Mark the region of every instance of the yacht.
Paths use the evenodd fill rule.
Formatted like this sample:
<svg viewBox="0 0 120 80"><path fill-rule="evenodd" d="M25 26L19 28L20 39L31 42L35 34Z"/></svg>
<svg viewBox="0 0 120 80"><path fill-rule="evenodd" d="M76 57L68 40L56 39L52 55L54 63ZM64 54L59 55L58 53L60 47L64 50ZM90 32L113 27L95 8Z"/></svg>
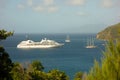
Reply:
<svg viewBox="0 0 120 80"><path fill-rule="evenodd" d="M96 48L96 46L94 44L94 39L92 38L88 40L87 39L87 44L86 48Z"/></svg>
<svg viewBox="0 0 120 80"><path fill-rule="evenodd" d="M56 42L57 41L46 39L47 38L43 39L39 42L35 42L32 40L21 41L17 46L17 48L50 48L63 46L64 44Z"/></svg>
<svg viewBox="0 0 120 80"><path fill-rule="evenodd" d="M67 35L65 42L71 42L70 39L69 35Z"/></svg>

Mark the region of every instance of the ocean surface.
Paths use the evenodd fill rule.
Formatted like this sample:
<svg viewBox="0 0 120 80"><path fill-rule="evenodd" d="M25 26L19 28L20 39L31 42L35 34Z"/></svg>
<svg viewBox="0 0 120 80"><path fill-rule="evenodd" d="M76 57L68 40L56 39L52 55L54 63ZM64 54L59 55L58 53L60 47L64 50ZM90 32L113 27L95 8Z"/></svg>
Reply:
<svg viewBox="0 0 120 80"><path fill-rule="evenodd" d="M34 41L41 41L41 39L46 38L54 40L60 43L64 43L64 46L58 47L59 48L41 49L20 49L16 48L17 44L19 44L21 41L26 40L26 34L14 34L14 35L6 39L7 40L0 41L0 45L3 45L8 53L9 53L10 57L11 58L13 62L19 62L23 64L29 63L30 62L34 60L40 60L44 67L46 72L53 69L57 69L63 71L64 71L72 80L75 74L76 73L80 71L84 72L88 72L91 68L93 66L94 62L95 59L99 61L100 61L102 55L102 51L104 51L104 46L102 45L106 42L98 40L94 37L96 37L96 34L29 34L29 39L33 40ZM98 47L90 49L84 47L87 45L87 40L91 37L93 37L95 42L95 45ZM65 40L67 35L69 35L71 41L70 43L66 43Z"/></svg>

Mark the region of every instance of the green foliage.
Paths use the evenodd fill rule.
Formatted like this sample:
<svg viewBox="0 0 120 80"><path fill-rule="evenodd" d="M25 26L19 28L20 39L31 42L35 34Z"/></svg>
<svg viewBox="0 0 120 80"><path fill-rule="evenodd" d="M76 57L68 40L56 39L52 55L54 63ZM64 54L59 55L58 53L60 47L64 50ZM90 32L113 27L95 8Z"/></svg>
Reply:
<svg viewBox="0 0 120 80"><path fill-rule="evenodd" d="M31 80L49 80L47 74L45 72L36 70L34 72L30 72L29 75L31 76Z"/></svg>
<svg viewBox="0 0 120 80"><path fill-rule="evenodd" d="M11 80L10 70L11 72L13 65L13 64L10 58L9 59L9 54L6 52L4 48L0 46L0 80ZM12 32L8 32L4 30L0 30L0 40L4 40L5 39L9 36L13 35L13 33Z"/></svg>
<svg viewBox="0 0 120 80"><path fill-rule="evenodd" d="M82 80L83 74L83 72L79 72L75 74L75 76L74 80Z"/></svg>
<svg viewBox="0 0 120 80"><path fill-rule="evenodd" d="M25 68L19 63L15 63L13 68L12 69L11 73L12 77L13 80L69 80L69 78L64 72L57 70L52 70L47 73L43 71L44 67L42 65L40 61L34 61L31 63Z"/></svg>
<svg viewBox="0 0 120 80"><path fill-rule="evenodd" d="M30 65L25 68L19 63L14 64L14 68L13 66L11 73L12 75L12 79L15 80L47 80L46 77L47 79L47 74L45 72L41 71L39 71L43 69L43 67L41 63L39 62L41 61L34 61L30 64L28 64ZM40 67L41 66L42 66L42 68Z"/></svg>
<svg viewBox="0 0 120 80"><path fill-rule="evenodd" d="M10 79L11 75L10 77L10 72L13 66L13 64L10 58L9 57L8 53L6 52L5 51L3 47L0 47L0 80L6 79Z"/></svg>
<svg viewBox="0 0 120 80"><path fill-rule="evenodd" d="M52 70L48 72L48 74L49 80L69 80L69 78L64 72L57 70Z"/></svg>
<svg viewBox="0 0 120 80"><path fill-rule="evenodd" d="M26 73L28 73L28 74L31 78L33 80L46 80L44 79L48 77L45 76L48 76L44 73L46 72L43 72L44 67L43 66L40 61L34 61L30 64L29 65L27 69L26 68Z"/></svg>
<svg viewBox="0 0 120 80"><path fill-rule="evenodd" d="M101 65L99 65L99 64L96 60L94 66L90 71L87 77L87 80L120 80L120 42L118 41L114 42L109 42L106 48L106 50L103 54L103 56L101 60Z"/></svg>
<svg viewBox="0 0 120 80"><path fill-rule="evenodd" d="M109 76L110 79L108 80L120 80L120 42L118 41L114 42L110 42L106 48L106 51L104 53L104 57L102 59L102 71L104 75L103 75L106 80Z"/></svg>
<svg viewBox="0 0 120 80"><path fill-rule="evenodd" d="M8 37L13 35L13 32L7 32L7 31L3 29L1 30L0 31L0 40L3 40L7 38Z"/></svg>
<svg viewBox="0 0 120 80"><path fill-rule="evenodd" d="M15 63L13 68L12 69L11 73L12 75L13 80L24 80L24 76L25 72L23 67L21 67L23 66L18 63Z"/></svg>
<svg viewBox="0 0 120 80"><path fill-rule="evenodd" d="M101 69L99 63L95 60L93 68L91 68L90 73L88 75L88 79L86 80L104 80L102 78Z"/></svg>
<svg viewBox="0 0 120 80"><path fill-rule="evenodd" d="M34 61L31 63L31 67L35 70L38 70L42 71L44 68L40 61L36 61L38 60Z"/></svg>

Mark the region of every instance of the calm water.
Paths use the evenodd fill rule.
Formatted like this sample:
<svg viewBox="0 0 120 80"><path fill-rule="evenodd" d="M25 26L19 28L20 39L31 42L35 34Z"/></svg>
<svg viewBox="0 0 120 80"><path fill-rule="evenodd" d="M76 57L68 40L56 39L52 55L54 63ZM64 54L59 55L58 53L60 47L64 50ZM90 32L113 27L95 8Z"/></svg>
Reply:
<svg viewBox="0 0 120 80"><path fill-rule="evenodd" d="M102 44L105 42L95 39L95 45L97 45L97 48L93 49L89 49L85 48L86 44L87 44L87 40L90 36L95 37L95 34L69 34L71 41L70 43L65 43L66 34L29 34L30 39L34 40L35 41L39 41L43 38L53 39L54 40L58 42L66 44L63 46L58 48L44 49L17 49L16 47L19 42L26 39L25 38L26 34L14 34L14 36L10 37L6 40L5 41L1 41L0 44L2 44L5 48L6 50L9 54L12 61L17 62L25 63L28 62L35 60L40 60L45 68L45 71L48 71L52 69L58 69L66 72L70 77L72 79L76 72L82 71L84 72L88 72L93 65L94 61L94 59L100 60L102 53L103 48L104 50L104 46Z"/></svg>

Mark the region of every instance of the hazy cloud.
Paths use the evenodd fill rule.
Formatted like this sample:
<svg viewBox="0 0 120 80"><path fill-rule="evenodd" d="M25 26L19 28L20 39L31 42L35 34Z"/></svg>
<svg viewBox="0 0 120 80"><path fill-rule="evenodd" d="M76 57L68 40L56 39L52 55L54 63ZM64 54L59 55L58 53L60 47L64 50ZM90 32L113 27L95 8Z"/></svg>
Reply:
<svg viewBox="0 0 120 80"><path fill-rule="evenodd" d="M76 15L79 16L88 16L88 14L84 12L77 12Z"/></svg>
<svg viewBox="0 0 120 80"><path fill-rule="evenodd" d="M36 2L33 0L27 0L27 3L24 3L24 5L20 4L18 6L19 9L23 9L26 7L24 6L28 6L26 8L29 8L30 7L33 11L38 12L47 12L52 13L57 11L58 9L58 8L55 4L54 0L42 0L40 4L39 0L36 6Z"/></svg>
<svg viewBox="0 0 120 80"><path fill-rule="evenodd" d="M43 0L44 3L43 4L47 6L52 5L54 4L54 0Z"/></svg>
<svg viewBox="0 0 120 80"><path fill-rule="evenodd" d="M33 4L33 0L28 0L27 2L28 6L32 6Z"/></svg>
<svg viewBox="0 0 120 80"><path fill-rule="evenodd" d="M58 11L58 7L54 6L45 7L41 6L35 6L37 7L33 7L33 10L37 12L44 12L53 13Z"/></svg>
<svg viewBox="0 0 120 80"><path fill-rule="evenodd" d="M102 7L109 8L113 6L113 4L112 0L102 0Z"/></svg>
<svg viewBox="0 0 120 80"><path fill-rule="evenodd" d="M44 11L44 7L40 6L37 6L33 7L33 10L39 12L43 12Z"/></svg>
<svg viewBox="0 0 120 80"><path fill-rule="evenodd" d="M17 7L20 9L24 9L26 7L24 5L20 4L19 3Z"/></svg>
<svg viewBox="0 0 120 80"><path fill-rule="evenodd" d="M57 12L58 8L59 7L53 6L49 7L48 8L48 12L50 13Z"/></svg>
<svg viewBox="0 0 120 80"><path fill-rule="evenodd" d="M80 5L84 5L85 4L85 0L66 0L66 3L69 5L77 6Z"/></svg>

